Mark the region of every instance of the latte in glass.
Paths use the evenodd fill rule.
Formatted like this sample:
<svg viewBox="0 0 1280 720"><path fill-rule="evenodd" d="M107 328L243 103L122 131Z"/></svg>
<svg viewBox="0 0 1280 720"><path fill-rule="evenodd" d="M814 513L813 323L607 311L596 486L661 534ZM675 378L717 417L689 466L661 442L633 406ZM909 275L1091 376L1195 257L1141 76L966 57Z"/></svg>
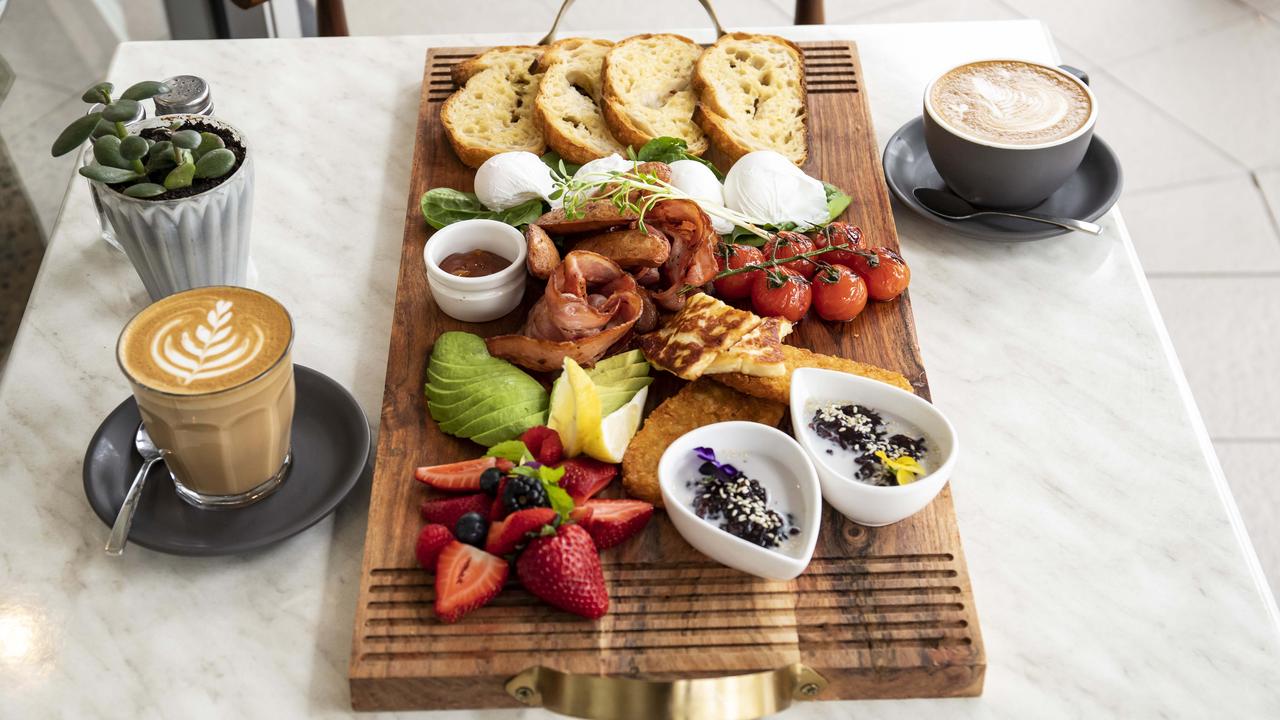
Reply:
<svg viewBox="0 0 1280 720"><path fill-rule="evenodd" d="M1069 137L1085 126L1092 114L1092 102L1089 94L1079 82L1060 71L1032 63L1004 60L992 60L972 63L955 68L938 79L932 86L930 101L935 115L953 130L980 140L1009 145L1035 145L1054 142Z"/></svg>
<svg viewBox="0 0 1280 720"><path fill-rule="evenodd" d="M285 478L290 461L290 443L295 394L291 348L293 337L292 320L283 306L263 293L241 287L217 286L194 289L168 296L145 308L126 325L117 344L117 361L131 384L145 426L173 476L180 497L200 507L234 507L252 503L273 491Z"/></svg>

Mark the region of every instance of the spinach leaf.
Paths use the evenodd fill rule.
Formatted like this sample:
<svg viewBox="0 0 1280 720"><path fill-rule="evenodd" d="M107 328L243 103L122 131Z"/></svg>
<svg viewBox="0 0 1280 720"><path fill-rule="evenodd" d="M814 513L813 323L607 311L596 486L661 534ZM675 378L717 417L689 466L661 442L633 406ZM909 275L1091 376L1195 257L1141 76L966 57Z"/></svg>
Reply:
<svg viewBox="0 0 1280 720"><path fill-rule="evenodd" d="M689 153L686 141L680 138L670 137L658 137L648 141L633 157L641 162L659 162L670 163L680 160L692 160L707 166L719 180L723 181L724 176L715 165L704 159Z"/></svg>
<svg viewBox="0 0 1280 720"><path fill-rule="evenodd" d="M581 165L570 163L564 160L556 151L552 150L542 155L540 159L552 170L553 176L559 176L570 177L577 172Z"/></svg>
<svg viewBox="0 0 1280 720"><path fill-rule="evenodd" d="M433 228L438 229L458 221L469 219L494 219L517 227L533 222L542 214L543 206L541 199L535 198L503 211L492 211L483 206L474 193L461 192L450 188L436 188L424 193L420 201L420 209L426 220Z"/></svg>
<svg viewBox="0 0 1280 720"><path fill-rule="evenodd" d="M834 221L851 203L851 197L845 193L839 188L827 182L823 182L824 189L826 196L829 213L828 222Z"/></svg>

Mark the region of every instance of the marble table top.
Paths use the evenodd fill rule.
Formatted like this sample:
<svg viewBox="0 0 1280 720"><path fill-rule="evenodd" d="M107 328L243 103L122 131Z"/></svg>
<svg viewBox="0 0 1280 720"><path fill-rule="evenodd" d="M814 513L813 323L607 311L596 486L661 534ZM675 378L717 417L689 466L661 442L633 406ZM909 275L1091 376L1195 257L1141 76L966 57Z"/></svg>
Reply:
<svg viewBox="0 0 1280 720"><path fill-rule="evenodd" d="M989 661L984 696L972 699L803 704L785 717L1280 717L1280 638L1277 614L1117 209L1103 218L1105 233L1018 245L984 244L948 233L898 207L900 241L913 269L912 297L933 398L954 421L965 444L952 484ZM97 224L83 180L74 179L0 389L0 717L329 718L350 714L346 676L369 491L363 487L334 517L271 549L242 557L189 560L132 548L120 559L101 552L107 532L83 499L81 455L100 419L129 393L112 357L118 330L147 299L128 262L97 238ZM109 73L117 84L187 72L209 79L221 115L247 133L258 159L253 242L261 286L289 306L299 328L294 358L345 383L375 422L379 414L420 84L426 47L530 42L532 37L454 36L122 44ZM933 75L967 60L998 55L1053 62L1057 54L1039 22L772 28L795 39L856 39L880 141L918 113L922 88ZM448 714L454 717L544 717L543 711Z"/></svg>

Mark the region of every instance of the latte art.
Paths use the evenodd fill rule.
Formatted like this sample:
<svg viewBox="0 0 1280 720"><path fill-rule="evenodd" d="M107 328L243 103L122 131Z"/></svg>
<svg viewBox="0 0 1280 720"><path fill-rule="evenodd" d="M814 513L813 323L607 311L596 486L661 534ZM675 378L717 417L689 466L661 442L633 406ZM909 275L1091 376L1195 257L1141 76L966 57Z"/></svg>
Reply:
<svg viewBox="0 0 1280 720"><path fill-rule="evenodd" d="M248 289L231 287L209 287L180 293L157 302L138 315L122 333L118 352L122 366L135 381L157 390L180 394L197 394L225 389L252 379L271 367L289 347L292 334L291 322L283 308L266 296Z"/></svg>
<svg viewBox="0 0 1280 720"><path fill-rule="evenodd" d="M220 377L241 369L257 358L263 348L265 337L261 327L251 326L241 334L233 324L232 301L218 300L202 322L196 325L193 331L189 328L185 318L176 318L162 325L151 342L151 357L158 367L176 377L186 386L196 380Z"/></svg>
<svg viewBox="0 0 1280 720"><path fill-rule="evenodd" d="M1054 70L1032 64L1013 61L991 61L969 64L951 71L935 83L930 98L934 113L944 122L962 133L984 140L1010 144L1031 145L1055 141L1069 136L1087 123L1092 111L1092 104L1086 91L1071 79Z"/></svg>

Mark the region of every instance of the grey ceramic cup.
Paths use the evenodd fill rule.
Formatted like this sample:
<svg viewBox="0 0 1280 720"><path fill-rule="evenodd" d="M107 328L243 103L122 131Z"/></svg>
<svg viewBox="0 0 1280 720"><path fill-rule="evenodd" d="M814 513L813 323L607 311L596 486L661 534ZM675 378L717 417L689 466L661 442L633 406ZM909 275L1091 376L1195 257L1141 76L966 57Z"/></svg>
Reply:
<svg viewBox="0 0 1280 720"><path fill-rule="evenodd" d="M1045 67L1080 85L1090 100L1091 112L1083 127L1063 138L1035 145L1004 144L966 135L946 124L931 106L931 98L935 80L925 89L923 118L926 145L931 159L938 172L953 192L979 207L1016 210L1035 207L1062 186L1077 170L1091 142L1098 113L1097 101L1087 84L1087 75L1073 68L1048 66L1023 60L994 59L975 62L1014 62ZM945 76L962 65L938 76Z"/></svg>

